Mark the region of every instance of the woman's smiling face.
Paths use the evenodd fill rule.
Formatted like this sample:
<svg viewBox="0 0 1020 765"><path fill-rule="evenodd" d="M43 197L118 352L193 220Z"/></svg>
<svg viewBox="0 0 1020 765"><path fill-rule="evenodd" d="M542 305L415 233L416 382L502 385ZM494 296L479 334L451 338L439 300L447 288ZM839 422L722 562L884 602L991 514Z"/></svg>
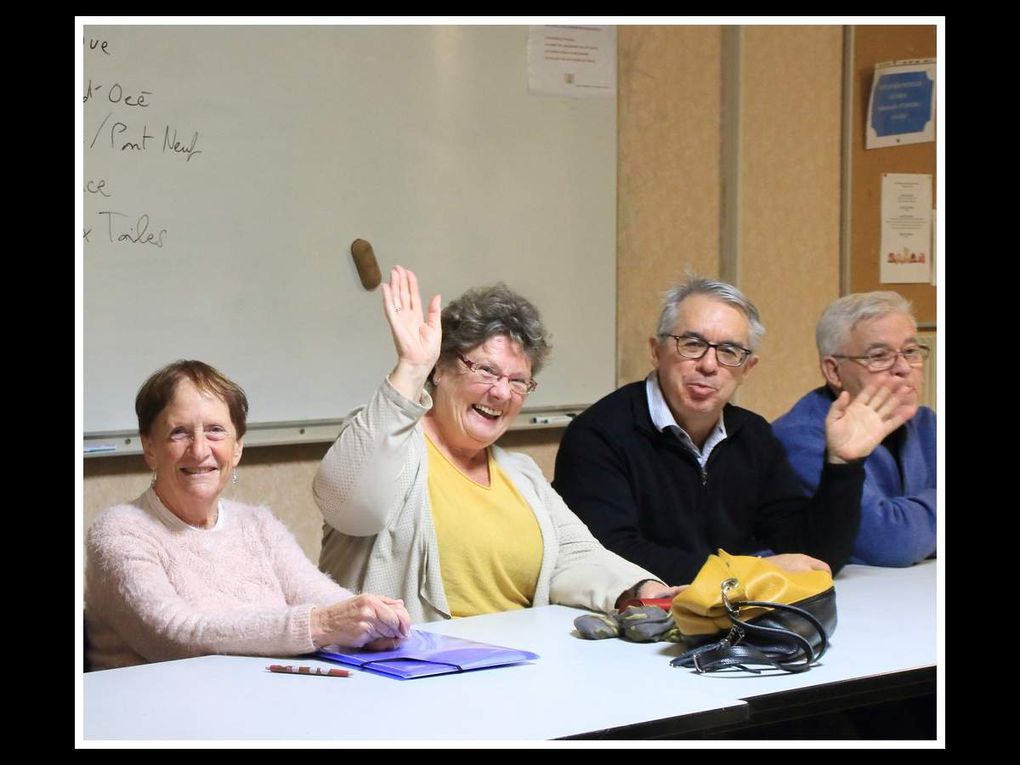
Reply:
<svg viewBox="0 0 1020 765"><path fill-rule="evenodd" d="M175 388L173 398L155 420L148 435L141 437L147 465L156 472L155 490L168 509L183 518L193 520L196 514L213 507L227 484L241 456L243 445L237 437L226 402L211 393L200 390L190 379L182 379Z"/></svg>
<svg viewBox="0 0 1020 765"><path fill-rule="evenodd" d="M434 423L439 436L446 446L460 452L476 452L487 448L501 436L515 419L523 404L524 397L511 389L509 379L531 381L531 361L519 343L499 334L463 353L469 361L486 368L500 378L494 383L482 382L463 362L456 360L450 365L439 365L433 375Z"/></svg>

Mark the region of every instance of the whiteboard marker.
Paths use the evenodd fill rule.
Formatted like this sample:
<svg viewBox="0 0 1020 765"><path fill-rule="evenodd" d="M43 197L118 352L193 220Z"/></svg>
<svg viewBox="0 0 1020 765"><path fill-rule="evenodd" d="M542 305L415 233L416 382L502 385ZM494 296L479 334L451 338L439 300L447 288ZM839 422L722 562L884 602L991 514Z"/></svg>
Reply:
<svg viewBox="0 0 1020 765"><path fill-rule="evenodd" d="M572 414L563 414L561 415L535 416L531 418L531 423L534 424L561 425L569 424L576 415Z"/></svg>
<svg viewBox="0 0 1020 765"><path fill-rule="evenodd" d="M117 451L117 445L86 445L84 448L84 454L113 452Z"/></svg>

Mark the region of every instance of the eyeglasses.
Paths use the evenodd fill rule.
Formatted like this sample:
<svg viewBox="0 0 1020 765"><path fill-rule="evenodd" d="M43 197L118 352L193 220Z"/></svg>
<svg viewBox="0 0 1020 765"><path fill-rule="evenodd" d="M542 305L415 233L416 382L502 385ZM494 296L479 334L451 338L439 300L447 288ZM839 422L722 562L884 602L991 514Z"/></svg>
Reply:
<svg viewBox="0 0 1020 765"><path fill-rule="evenodd" d="M846 355L833 355L833 358L852 360L862 362L870 372L876 372L887 371L895 365L898 357L902 356L905 362L912 367L921 367L930 354L930 349L927 345L920 345L910 346L899 351L894 351L890 349L876 349L865 355L852 356Z"/></svg>
<svg viewBox="0 0 1020 765"><path fill-rule="evenodd" d="M459 360L466 366L479 382L494 387L501 379L506 379L512 392L522 397L526 396L535 390L539 384L533 379L528 380L510 377L502 374L488 366L472 361L457 351L455 353Z"/></svg>
<svg viewBox="0 0 1020 765"><path fill-rule="evenodd" d="M711 349L715 349L718 362L724 366L733 367L741 367L753 351L738 345L730 343L711 343L701 338L693 336L665 335L675 340L678 354L684 358L693 359L700 359Z"/></svg>

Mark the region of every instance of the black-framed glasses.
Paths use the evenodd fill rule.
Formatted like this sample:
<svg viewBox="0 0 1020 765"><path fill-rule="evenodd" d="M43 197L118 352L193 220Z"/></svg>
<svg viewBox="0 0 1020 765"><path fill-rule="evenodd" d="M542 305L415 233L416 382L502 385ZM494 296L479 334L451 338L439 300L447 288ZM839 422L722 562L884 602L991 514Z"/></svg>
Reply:
<svg viewBox="0 0 1020 765"><path fill-rule="evenodd" d="M717 359L721 365L731 367L741 367L754 351L732 343L712 343L695 336L665 335L675 340L678 354L684 358L693 359L700 359L711 349L715 349Z"/></svg>
<svg viewBox="0 0 1020 765"><path fill-rule="evenodd" d="M487 365L472 361L459 352L455 351L456 356L466 366L479 382L490 386L495 385L502 379L506 379L512 392L522 397L526 396L537 388L538 382L533 379L527 380L508 376L500 373Z"/></svg>
<svg viewBox="0 0 1020 765"><path fill-rule="evenodd" d="M867 354L854 356L833 354L833 358L850 360L862 362L870 372L887 371L895 365L898 357L902 356L905 362L912 367L921 367L930 354L930 348L922 344L918 344L896 351L885 348L874 349Z"/></svg>

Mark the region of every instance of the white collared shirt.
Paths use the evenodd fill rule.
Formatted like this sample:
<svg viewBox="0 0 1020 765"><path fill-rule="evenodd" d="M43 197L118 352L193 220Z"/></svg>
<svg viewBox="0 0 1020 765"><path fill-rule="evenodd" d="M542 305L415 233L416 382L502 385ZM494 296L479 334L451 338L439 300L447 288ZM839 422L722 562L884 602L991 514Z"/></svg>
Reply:
<svg viewBox="0 0 1020 765"><path fill-rule="evenodd" d="M674 432L694 455L703 471L713 449L727 437L722 415L706 440L703 448L699 449L687 433L676 421L665 399L658 381L657 373L653 370L646 379L646 388L650 417L657 430Z"/></svg>

